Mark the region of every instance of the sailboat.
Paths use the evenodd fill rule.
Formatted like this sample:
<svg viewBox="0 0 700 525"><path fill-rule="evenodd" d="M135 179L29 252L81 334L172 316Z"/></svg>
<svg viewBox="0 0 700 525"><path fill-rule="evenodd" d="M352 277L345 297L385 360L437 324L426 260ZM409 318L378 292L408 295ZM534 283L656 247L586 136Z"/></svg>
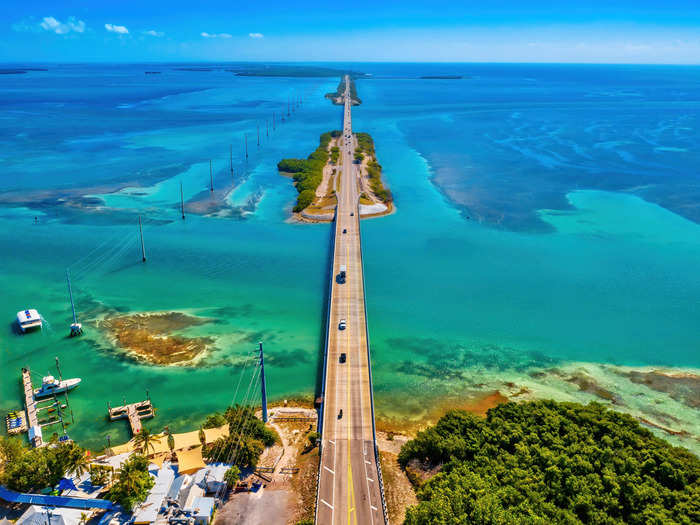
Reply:
<svg viewBox="0 0 700 525"><path fill-rule="evenodd" d="M72 292L69 269L66 269L67 282L68 286L69 295L72 311L73 318L73 322L70 326L70 337L78 336L83 333L82 326L77 320L77 318L73 299Z"/></svg>

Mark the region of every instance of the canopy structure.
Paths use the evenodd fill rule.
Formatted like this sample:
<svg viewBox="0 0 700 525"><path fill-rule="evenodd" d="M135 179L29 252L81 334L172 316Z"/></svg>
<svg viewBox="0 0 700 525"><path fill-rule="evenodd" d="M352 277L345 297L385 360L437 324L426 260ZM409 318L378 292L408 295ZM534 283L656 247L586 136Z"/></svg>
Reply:
<svg viewBox="0 0 700 525"><path fill-rule="evenodd" d="M174 451L184 450L201 445L199 430L183 433L173 435L175 445ZM163 433L154 435L152 443L148 447L148 456L155 456L170 453L167 434ZM222 426L208 429L204 429L205 439L205 444L210 444L214 442L218 439L229 435L229 425L227 424ZM125 444L114 446L109 449L112 455L116 455L128 452L133 452L137 450L136 442L132 439Z"/></svg>
<svg viewBox="0 0 700 525"><path fill-rule="evenodd" d="M207 444L211 444L221 437L225 437L229 435L229 425L227 424L219 427L204 429L205 439Z"/></svg>
<svg viewBox="0 0 700 525"><path fill-rule="evenodd" d="M201 469L207 467L202 457L202 447L200 446L189 450L177 451L178 465L178 474L191 474Z"/></svg>

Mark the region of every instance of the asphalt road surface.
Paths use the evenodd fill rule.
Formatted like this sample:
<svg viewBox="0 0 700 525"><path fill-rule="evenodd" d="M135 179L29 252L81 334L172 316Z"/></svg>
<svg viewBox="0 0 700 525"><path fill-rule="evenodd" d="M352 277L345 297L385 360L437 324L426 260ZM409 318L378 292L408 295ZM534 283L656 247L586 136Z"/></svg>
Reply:
<svg viewBox="0 0 700 525"><path fill-rule="evenodd" d="M384 523L380 488L376 465L373 428L372 397L365 320L363 275L359 225L359 186L357 165L353 164L355 142L352 132L349 80L346 84L344 111L344 128L341 140L342 171L337 192L338 200L335 225L336 237L333 267L328 344L323 422L322 450L316 520L317 525L353 524L368 525ZM344 282L339 277L341 264L346 267L346 278ZM342 352L347 356L343 364L340 359ZM341 320L345 321L345 329L339 329Z"/></svg>

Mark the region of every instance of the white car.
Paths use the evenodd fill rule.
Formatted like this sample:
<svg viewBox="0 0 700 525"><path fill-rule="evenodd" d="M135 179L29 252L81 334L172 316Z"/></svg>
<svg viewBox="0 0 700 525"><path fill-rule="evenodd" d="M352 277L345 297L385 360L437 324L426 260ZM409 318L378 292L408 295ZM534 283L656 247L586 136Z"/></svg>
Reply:
<svg viewBox="0 0 700 525"><path fill-rule="evenodd" d="M341 319L339 324L338 326L339 330L345 330L346 328L346 321L345 319Z"/></svg>

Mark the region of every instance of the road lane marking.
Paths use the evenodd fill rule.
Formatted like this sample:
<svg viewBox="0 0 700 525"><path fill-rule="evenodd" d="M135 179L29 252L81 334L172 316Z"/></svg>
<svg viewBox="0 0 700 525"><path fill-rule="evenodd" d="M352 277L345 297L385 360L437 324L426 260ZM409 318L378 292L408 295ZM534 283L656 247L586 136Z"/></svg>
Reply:
<svg viewBox="0 0 700 525"><path fill-rule="evenodd" d="M334 510L334 507L330 504L324 500L322 498L320 501L333 510Z"/></svg>
<svg viewBox="0 0 700 525"><path fill-rule="evenodd" d="M334 471L329 468L328 467L324 465L324 469L331 473L333 475L334 475Z"/></svg>
<svg viewBox="0 0 700 525"><path fill-rule="evenodd" d="M365 463L371 465L372 463L370 461L366 460L365 459Z"/></svg>
<svg viewBox="0 0 700 525"><path fill-rule="evenodd" d="M373 482L375 481L371 478L367 477L367 479L369 482Z"/></svg>
<svg viewBox="0 0 700 525"><path fill-rule="evenodd" d="M335 445L335 441L332 440L328 440L329 442L330 443L334 445Z"/></svg>
<svg viewBox="0 0 700 525"><path fill-rule="evenodd" d="M373 511L377 511L378 509L378 508L370 504L370 506Z"/></svg>

